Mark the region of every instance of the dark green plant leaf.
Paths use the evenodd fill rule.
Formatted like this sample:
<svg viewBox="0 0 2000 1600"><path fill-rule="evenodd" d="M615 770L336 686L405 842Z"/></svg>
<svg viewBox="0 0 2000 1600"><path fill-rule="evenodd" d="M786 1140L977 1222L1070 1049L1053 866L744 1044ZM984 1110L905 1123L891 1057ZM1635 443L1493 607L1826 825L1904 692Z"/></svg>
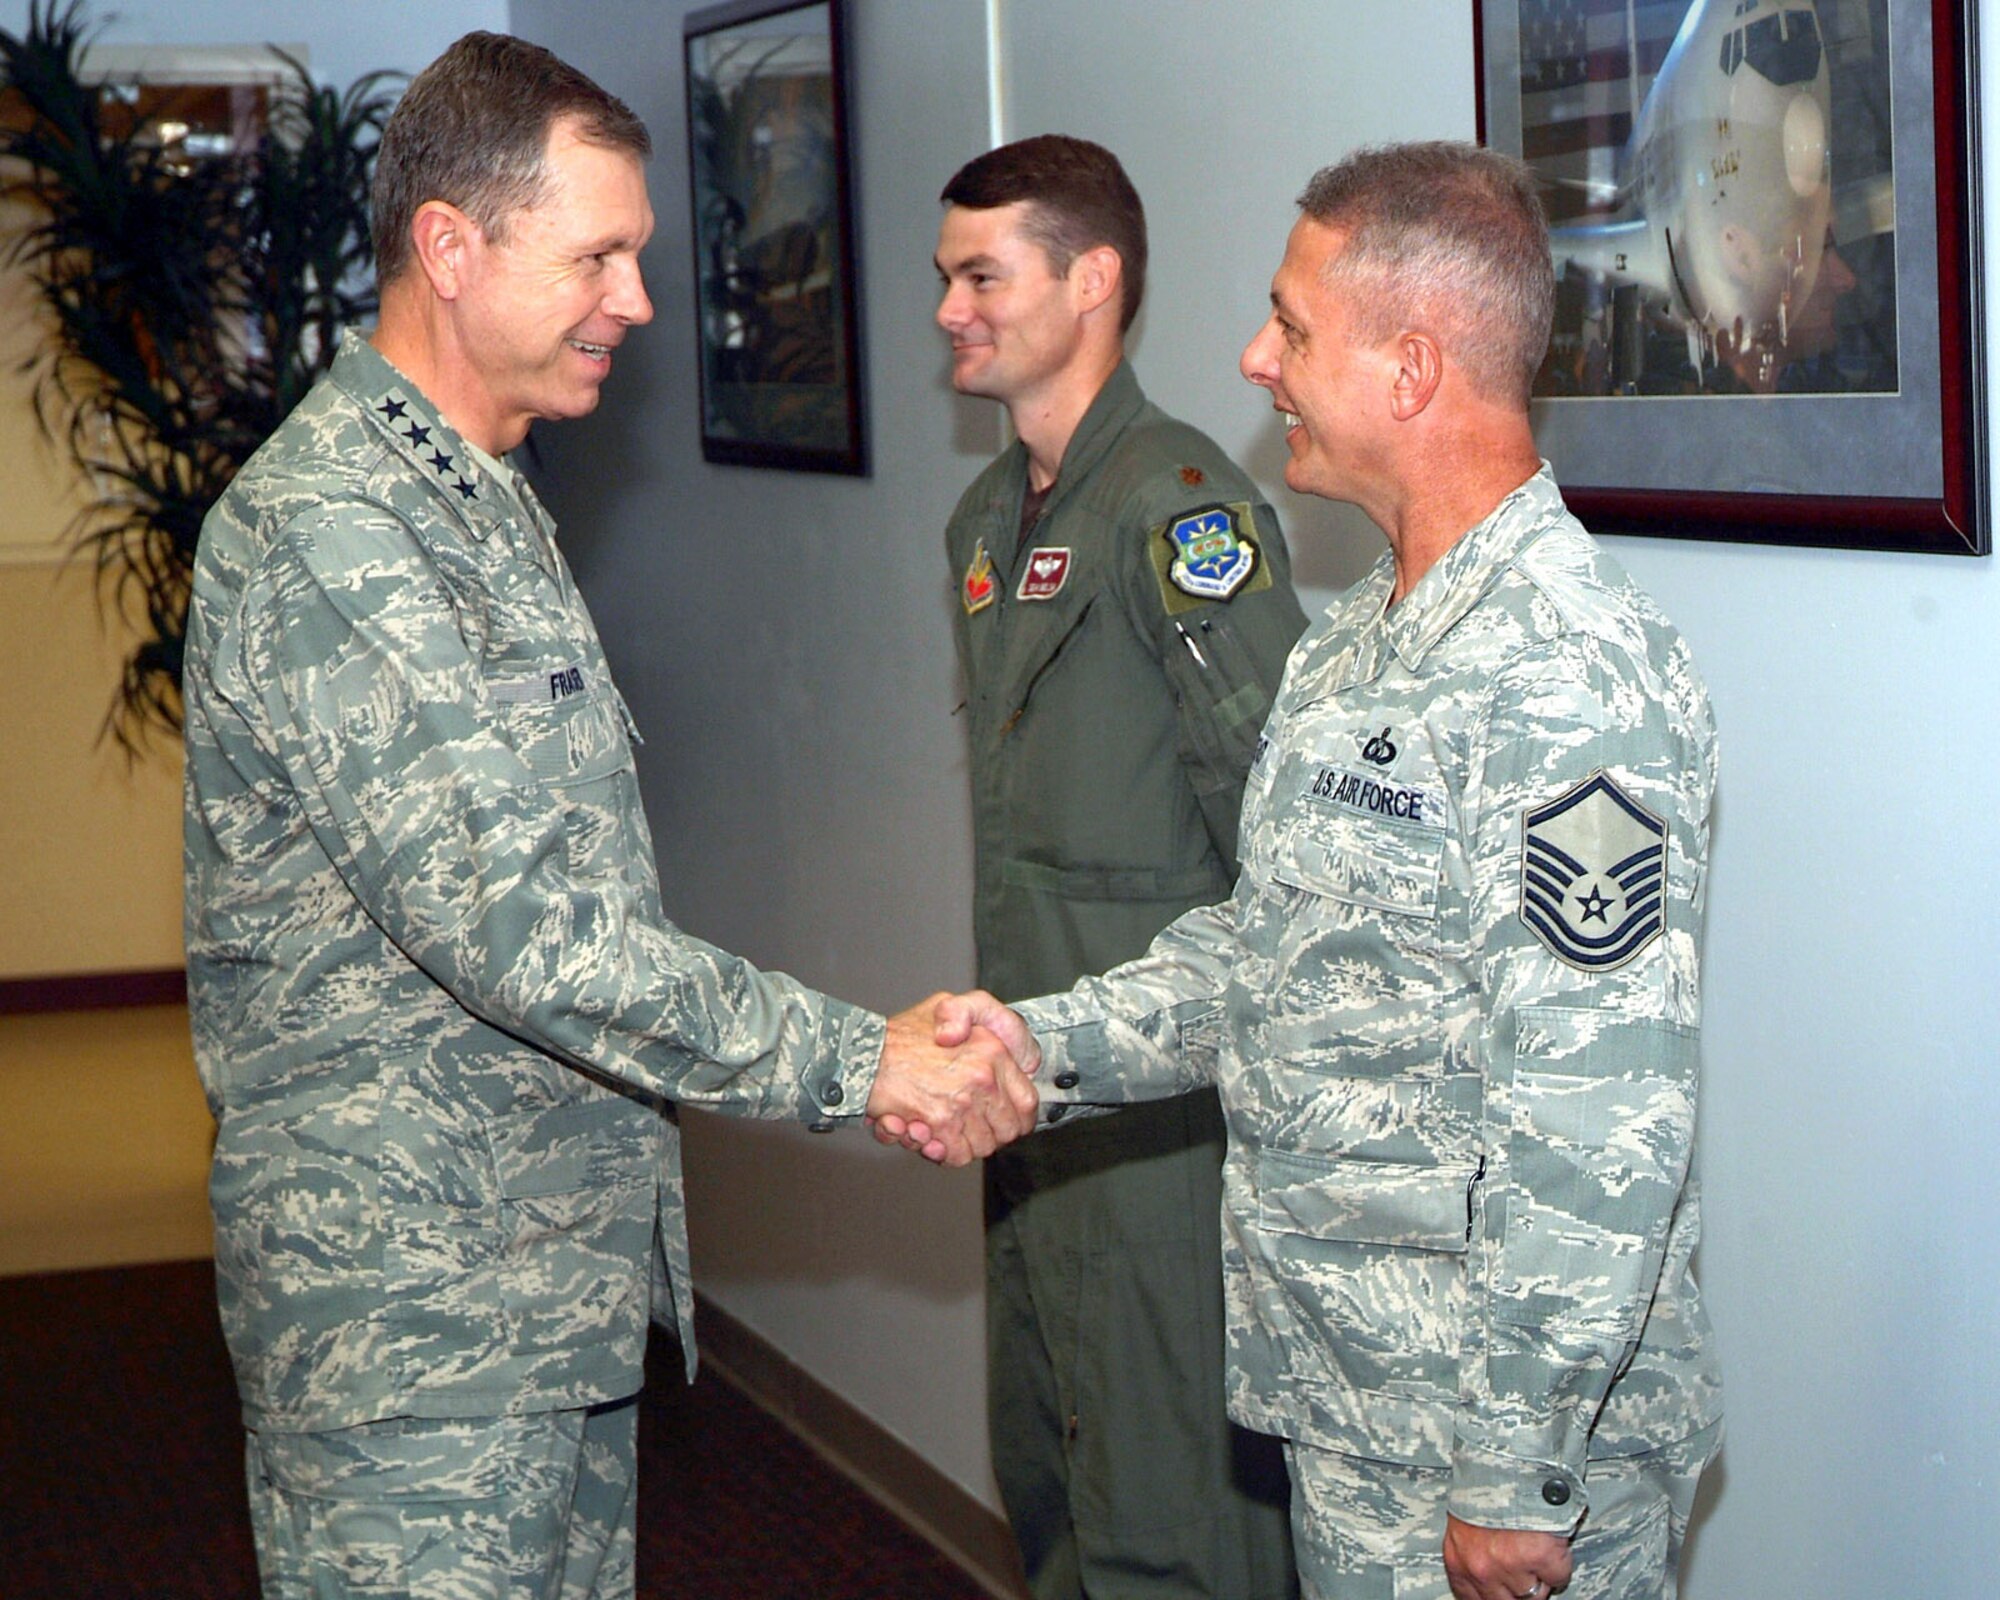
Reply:
<svg viewBox="0 0 2000 1600"><path fill-rule="evenodd" d="M301 63L279 52L288 76L271 95L267 132L255 149L191 164L170 154L157 135L157 116L115 132L80 68L93 32L84 0L31 0L27 28L18 36L0 29L0 86L17 93L26 119L0 129L0 193L35 219L8 244L7 258L36 284L43 325L42 349L31 360L38 417L89 486L90 502L68 530L78 556L94 561L102 599L142 634L128 658L106 731L136 754L151 731L179 731L182 646L195 548L203 517L243 464L333 359L341 330L375 312L367 207L377 142L401 74L370 73L342 92L316 84Z"/></svg>

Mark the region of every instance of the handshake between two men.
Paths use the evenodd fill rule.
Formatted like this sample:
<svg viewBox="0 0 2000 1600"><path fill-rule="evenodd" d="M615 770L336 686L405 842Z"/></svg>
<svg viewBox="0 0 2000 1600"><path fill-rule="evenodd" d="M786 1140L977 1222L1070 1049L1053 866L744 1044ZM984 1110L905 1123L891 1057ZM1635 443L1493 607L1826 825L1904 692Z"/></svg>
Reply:
<svg viewBox="0 0 2000 1600"><path fill-rule="evenodd" d="M1040 1064L1040 1048L1019 1015L982 990L955 996L941 991L890 1018L880 1064L867 1104L867 1121L879 1143L903 1146L945 1166L961 1166L989 1154L1035 1128L1040 1098L1032 1079Z"/></svg>

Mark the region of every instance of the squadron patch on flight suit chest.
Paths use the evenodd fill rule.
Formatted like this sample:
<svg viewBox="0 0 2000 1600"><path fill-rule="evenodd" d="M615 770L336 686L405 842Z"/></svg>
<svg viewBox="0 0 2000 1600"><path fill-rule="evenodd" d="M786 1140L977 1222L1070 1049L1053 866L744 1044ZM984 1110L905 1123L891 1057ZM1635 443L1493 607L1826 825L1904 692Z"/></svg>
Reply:
<svg viewBox="0 0 2000 1600"><path fill-rule="evenodd" d="M1017 599L1024 601L1045 601L1055 598L1063 588L1070 570L1072 551L1066 547L1037 547L1031 550L1024 564L1021 580L1017 588Z"/></svg>
<svg viewBox="0 0 2000 1600"><path fill-rule="evenodd" d="M982 539L977 543L973 556L962 581L961 598L965 613L970 616L984 609L997 599L998 592L992 559L986 550Z"/></svg>
<svg viewBox="0 0 2000 1600"><path fill-rule="evenodd" d="M1175 616L1205 604L1227 603L1237 595L1271 587L1269 565L1261 559L1250 503L1229 502L1187 511L1152 530L1147 539L1168 616Z"/></svg>
<svg viewBox="0 0 2000 1600"><path fill-rule="evenodd" d="M1523 922L1550 951L1567 964L1589 972L1608 971L1627 964L1663 932L1667 841L1666 823L1632 799L1602 769L1555 800L1524 814L1520 912Z"/></svg>

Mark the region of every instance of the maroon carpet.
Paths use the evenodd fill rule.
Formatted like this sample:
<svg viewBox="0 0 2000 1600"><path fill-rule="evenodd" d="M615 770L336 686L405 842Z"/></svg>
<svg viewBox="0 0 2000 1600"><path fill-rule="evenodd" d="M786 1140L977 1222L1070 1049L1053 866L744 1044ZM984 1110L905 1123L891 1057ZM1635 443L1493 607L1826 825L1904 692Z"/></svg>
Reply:
<svg viewBox="0 0 2000 1600"><path fill-rule="evenodd" d="M11 1600L254 1600L258 1588L243 1498L240 1424L214 1309L212 1267L198 1262L0 1280L0 1594ZM963 1574L723 1381L707 1374L691 1389L681 1382L677 1352L655 1348L640 1424L639 1592L643 1600L974 1600L980 1592Z"/></svg>

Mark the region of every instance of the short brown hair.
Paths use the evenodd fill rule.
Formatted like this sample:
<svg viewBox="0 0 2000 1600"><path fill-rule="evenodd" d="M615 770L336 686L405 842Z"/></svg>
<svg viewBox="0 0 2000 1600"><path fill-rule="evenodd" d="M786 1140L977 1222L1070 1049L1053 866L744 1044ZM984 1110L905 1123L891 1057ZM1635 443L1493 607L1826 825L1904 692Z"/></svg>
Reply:
<svg viewBox="0 0 2000 1600"><path fill-rule="evenodd" d="M1117 251L1122 265L1121 331L1129 328L1142 302L1147 259L1147 238L1143 204L1116 156L1091 141L1062 135L1041 135L1002 145L964 165L939 195L942 203L984 210L1022 202L1029 206L1023 230L1042 247L1054 272L1061 276L1081 252L1104 245Z"/></svg>
<svg viewBox="0 0 2000 1600"><path fill-rule="evenodd" d="M623 102L545 49L509 35L478 31L466 34L416 76L389 119L380 142L372 188L371 225L379 284L391 284L410 264L412 222L425 202L441 199L467 213L494 242L504 242L509 217L544 198L549 177L544 158L551 130L562 119L575 119L580 139L648 159L652 144L644 124Z"/></svg>
<svg viewBox="0 0 2000 1600"><path fill-rule="evenodd" d="M1437 336L1477 390L1494 400L1518 400L1524 409L1546 350L1553 312L1554 280L1545 215L1533 174L1521 161L1456 140L1367 147L1316 173L1297 201L1306 217L1348 235L1326 278L1362 286L1348 297L1358 338L1377 343L1405 327L1423 326Z"/></svg>

